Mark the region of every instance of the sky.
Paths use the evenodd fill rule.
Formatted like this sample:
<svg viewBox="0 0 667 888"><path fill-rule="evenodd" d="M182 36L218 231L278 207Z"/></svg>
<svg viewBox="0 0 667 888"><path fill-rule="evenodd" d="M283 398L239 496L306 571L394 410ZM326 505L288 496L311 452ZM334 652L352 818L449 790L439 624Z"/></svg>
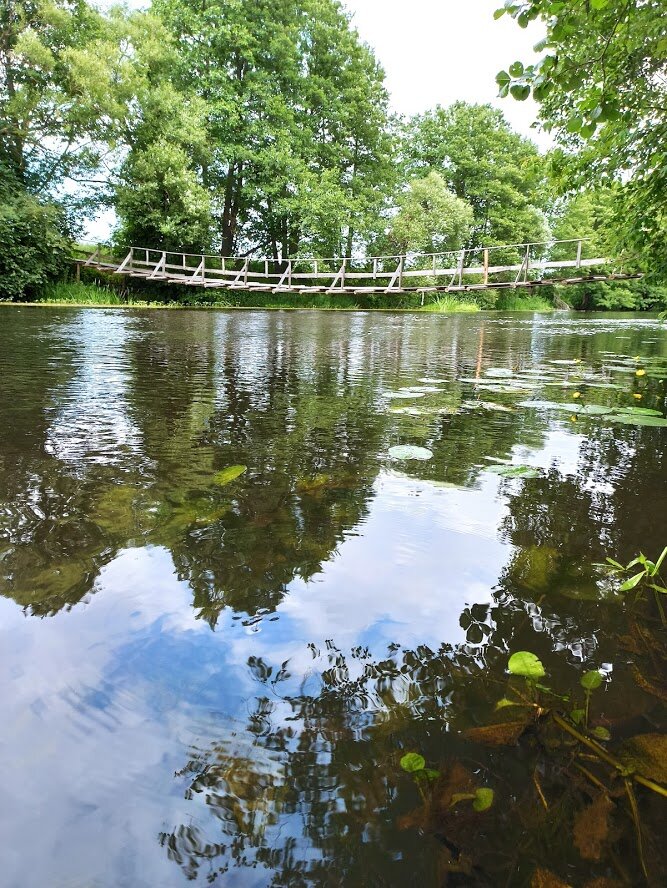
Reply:
<svg viewBox="0 0 667 888"><path fill-rule="evenodd" d="M506 15L494 22L493 11L502 5L502 0L386 0L343 0L362 39L371 46L384 69L393 112L407 115L420 113L439 104L445 106L457 100L492 104L501 109L514 130L534 140L543 150L551 144L550 137L531 126L536 119L536 106L531 98L521 103L511 98L499 99L495 75L518 59L525 63L536 58L532 48L543 35L542 25L533 22L525 31ZM107 240L114 221L114 214L107 211L88 223L87 237L92 241ZM140 0L129 0L128 5L135 8L148 5Z"/></svg>
<svg viewBox="0 0 667 888"><path fill-rule="evenodd" d="M510 98L499 99L495 75L518 59L525 63L537 57L532 48L543 35L543 26L536 22L524 30L507 15L494 22L493 11L503 5L502 0L395 0L343 0L362 39L371 46L385 70L393 110L402 114L420 113L438 104L448 105L457 100L493 104L501 109L514 129L531 138L544 149L550 144L548 137L530 128L536 117L536 106L532 99L520 102Z"/></svg>

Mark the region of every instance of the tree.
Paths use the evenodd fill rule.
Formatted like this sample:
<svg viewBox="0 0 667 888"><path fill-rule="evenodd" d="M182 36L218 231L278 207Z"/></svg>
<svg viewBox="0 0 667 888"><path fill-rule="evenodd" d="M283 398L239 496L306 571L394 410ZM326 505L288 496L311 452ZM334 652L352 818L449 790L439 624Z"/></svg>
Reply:
<svg viewBox="0 0 667 888"><path fill-rule="evenodd" d="M549 192L546 185L545 164L534 144L511 130L501 112L488 105L473 105L457 102L447 108L440 107L412 118L405 128L402 146L406 171L412 175L422 175L431 170L438 172L456 196L466 201L473 207L474 217L469 246L537 242L546 239L546 229L543 211L548 205Z"/></svg>
<svg viewBox="0 0 667 888"><path fill-rule="evenodd" d="M359 39L337 0L313 0L297 5L287 0L211 0L195 8L184 0L155 0L154 7L171 33L180 53L178 88L184 92L194 91L206 105L206 125L210 136L211 156L201 169L201 183L211 195L218 242L224 254L259 251L280 259L300 254L337 253L350 248L376 226L386 190L381 185L392 176L391 142L387 134L387 99L382 72L369 49Z"/></svg>
<svg viewBox="0 0 667 888"><path fill-rule="evenodd" d="M398 212L392 221L388 237L393 249L400 255L411 251L431 253L458 250L466 243L473 221L473 209L467 202L458 197L449 190L443 176L432 171L423 178L413 180L408 189L398 198Z"/></svg>
<svg viewBox="0 0 667 888"><path fill-rule="evenodd" d="M540 117L546 130L553 131L565 150L562 162L567 164L569 189L596 183L622 182L615 199L615 222L617 247L643 256L654 271L667 274L667 210L667 168L665 148L667 141L667 38L665 34L665 9L663 0L629 0L575 0L565 3L554 0L510 0L495 15L509 14L523 27L538 17L545 23L546 36L537 49L545 53L537 63L525 66L518 60L497 75L500 93L522 100L532 93L540 105Z"/></svg>
<svg viewBox="0 0 667 888"><path fill-rule="evenodd" d="M119 40L108 20L82 0L7 0L0 10L0 165L22 188L48 196L67 178L83 183L96 171L114 131L115 122L123 111L117 83L126 65Z"/></svg>

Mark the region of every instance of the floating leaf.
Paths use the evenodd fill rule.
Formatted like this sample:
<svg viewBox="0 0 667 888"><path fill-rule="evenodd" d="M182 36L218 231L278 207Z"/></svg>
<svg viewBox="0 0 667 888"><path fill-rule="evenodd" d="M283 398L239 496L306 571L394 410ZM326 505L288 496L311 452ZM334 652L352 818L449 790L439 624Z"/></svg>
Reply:
<svg viewBox="0 0 667 888"><path fill-rule="evenodd" d="M583 688L588 691L591 691L599 688L602 683L603 679L602 673L598 670L591 670L583 674L580 679L580 683Z"/></svg>
<svg viewBox="0 0 667 888"><path fill-rule="evenodd" d="M663 417L662 411L649 408L631 406L633 407L626 407L618 408L617 413L634 415L657 416ZM641 395L639 395L640 399Z"/></svg>
<svg viewBox="0 0 667 888"><path fill-rule="evenodd" d="M538 680L546 675L543 665L537 656L531 652L525 651L519 651L512 655L508 662L508 669L510 673L528 678L532 680Z"/></svg>
<svg viewBox="0 0 667 888"><path fill-rule="evenodd" d="M526 465L494 465L487 468L488 471L506 477L511 477L534 478L540 476L540 470L535 467Z"/></svg>
<svg viewBox="0 0 667 888"><path fill-rule="evenodd" d="M620 759L626 767L648 778L667 784L667 734L649 733L637 735L631 738L624 743L619 754Z"/></svg>
<svg viewBox="0 0 667 888"><path fill-rule="evenodd" d="M488 787L480 787L475 792L475 797L473 803L473 809L478 812L482 812L489 809L493 803L494 797L494 790Z"/></svg>
<svg viewBox="0 0 667 888"><path fill-rule="evenodd" d="M642 426L663 427L667 427L667 419L661 416L645 415L638 415L620 414L615 416L611 417L612 421L625 424Z"/></svg>
<svg viewBox="0 0 667 888"><path fill-rule="evenodd" d="M407 772L412 773L420 771L425 768L425 758L420 754L414 752L410 752L402 756L400 763L401 768Z"/></svg>
<svg viewBox="0 0 667 888"><path fill-rule="evenodd" d="M420 391L416 391L404 389L397 391L389 391L384 393L384 397L394 399L403 399L424 397L425 393Z"/></svg>
<svg viewBox="0 0 667 888"><path fill-rule="evenodd" d="M246 472L248 466L242 465L233 465L218 472L213 476L212 483L221 486L225 486Z"/></svg>
<svg viewBox="0 0 667 888"><path fill-rule="evenodd" d="M410 445L397 445L390 448L388 452L391 459L400 460L427 460L431 459L433 455L432 451L427 448Z"/></svg>

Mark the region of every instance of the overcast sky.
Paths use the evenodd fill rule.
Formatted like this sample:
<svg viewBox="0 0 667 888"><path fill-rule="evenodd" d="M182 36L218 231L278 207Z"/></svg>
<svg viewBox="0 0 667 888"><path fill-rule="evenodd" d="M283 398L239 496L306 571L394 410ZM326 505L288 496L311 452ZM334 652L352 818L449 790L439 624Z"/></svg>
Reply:
<svg viewBox="0 0 667 888"><path fill-rule="evenodd" d="M494 22L493 11L503 5L502 0L360 0L343 0L362 39L372 47L384 68L394 110L403 114L412 114L460 100L493 104L500 108L515 129L532 138L544 148L548 145L548 139L530 127L536 116L536 105L531 99L523 102L497 98L496 73L518 59L525 62L536 58L532 48L543 35L543 27L536 22L523 31L508 15Z"/></svg>
<svg viewBox="0 0 667 888"><path fill-rule="evenodd" d="M457 100L493 104L501 109L514 129L531 138L543 149L550 144L549 137L530 127L536 116L536 106L531 99L524 102L497 98L496 73L518 59L526 63L535 57L532 47L542 36L542 26L535 22L524 31L507 15L494 22L493 11L502 5L502 0L368 0L343 0L362 39L372 47L384 68L393 110L404 115L422 112L438 104L447 105ZM88 236L94 240L107 238L114 214L106 212L89 226ZM140 0L129 0L128 5L135 8L148 5ZM112 5L102 0L101 6Z"/></svg>

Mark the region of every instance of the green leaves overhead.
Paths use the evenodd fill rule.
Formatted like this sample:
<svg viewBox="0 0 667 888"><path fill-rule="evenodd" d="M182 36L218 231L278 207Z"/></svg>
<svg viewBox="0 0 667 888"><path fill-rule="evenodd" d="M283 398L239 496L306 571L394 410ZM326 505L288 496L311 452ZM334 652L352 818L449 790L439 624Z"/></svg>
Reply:
<svg viewBox="0 0 667 888"><path fill-rule="evenodd" d="M652 274L667 274L664 204L667 193L667 166L664 155L665 131L667 119L663 85L667 74L664 4L657 2L623 4L609 0L591 0L585 3L567 3L544 0L516 1L497 12L496 18L506 12L523 28L533 19L540 18L546 34L535 50L543 55L536 63L526 65L516 62L496 77L500 94L522 100L531 92L540 105L540 118L545 128L555 134L568 164L568 174L562 182L563 194L585 186L614 185L615 223L612 230L616 253L624 249L636 262L643 257Z"/></svg>
<svg viewBox="0 0 667 888"><path fill-rule="evenodd" d="M597 689L601 686L603 679L602 673L598 670L592 670L583 674L580 679L580 684L585 690L590 691Z"/></svg>

